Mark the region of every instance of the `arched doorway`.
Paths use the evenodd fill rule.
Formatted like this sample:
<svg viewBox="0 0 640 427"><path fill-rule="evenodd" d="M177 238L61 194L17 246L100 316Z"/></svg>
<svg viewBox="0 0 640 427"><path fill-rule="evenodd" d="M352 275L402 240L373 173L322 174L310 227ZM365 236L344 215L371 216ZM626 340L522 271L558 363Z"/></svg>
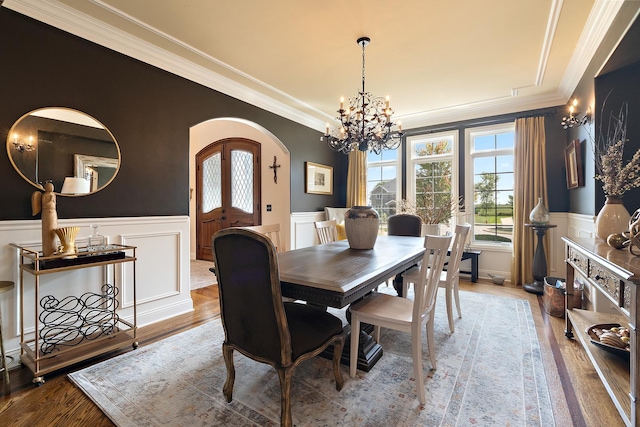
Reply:
<svg viewBox="0 0 640 427"><path fill-rule="evenodd" d="M244 119L234 118L218 118L205 121L190 128L190 150L189 154L190 162L190 225L189 248L191 259L196 259L196 244L197 240L196 225L196 163L195 158L197 153L213 142L229 138L244 138L260 143L262 159L268 159L261 162L261 220L262 224L279 223L281 227L280 237L285 250L289 249L291 216L290 212L290 153L286 146L273 134L262 126ZM274 157L280 166L277 170L277 182L275 182L272 166Z"/></svg>

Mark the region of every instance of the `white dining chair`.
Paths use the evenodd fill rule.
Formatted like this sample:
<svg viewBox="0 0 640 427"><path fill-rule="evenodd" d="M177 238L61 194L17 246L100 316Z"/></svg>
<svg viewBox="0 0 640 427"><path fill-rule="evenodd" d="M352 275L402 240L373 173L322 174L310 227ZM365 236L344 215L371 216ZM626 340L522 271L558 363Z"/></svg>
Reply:
<svg viewBox="0 0 640 427"><path fill-rule="evenodd" d="M433 315L439 278L438 272L442 270L452 236L437 236L427 235L424 241L425 252L421 264L419 272L419 279L415 283L415 297L413 301L400 297L374 292L350 306L351 324L350 374L352 378L356 376L358 346L360 325L364 323L374 325L374 339L380 344L380 328L384 327L404 332L411 333L413 366L418 398L421 405L425 404L424 378L422 360L422 326L425 325L427 340L427 345L432 367L436 370L434 330Z"/></svg>
<svg viewBox="0 0 640 427"><path fill-rule="evenodd" d="M337 224L337 220L326 220L324 221L318 221L314 222L315 229L318 237L321 244L323 244L336 241L338 239Z"/></svg>
<svg viewBox="0 0 640 427"><path fill-rule="evenodd" d="M459 296L459 282L460 264L466 240L471 227L468 223L463 225L456 225L454 233L455 237L451 248L446 271L440 271L439 287L444 288L446 293L446 307L449 326L451 332L454 332L452 299L454 298L459 319L461 316L461 310ZM408 287L409 283L415 283L419 278L419 269L414 267L403 274L403 296L407 297Z"/></svg>
<svg viewBox="0 0 640 427"><path fill-rule="evenodd" d="M242 227L242 228L252 230L260 233L267 236L272 242L276 248L278 253L282 252L284 249L280 242L280 224L276 223L277 224L269 224L263 225Z"/></svg>

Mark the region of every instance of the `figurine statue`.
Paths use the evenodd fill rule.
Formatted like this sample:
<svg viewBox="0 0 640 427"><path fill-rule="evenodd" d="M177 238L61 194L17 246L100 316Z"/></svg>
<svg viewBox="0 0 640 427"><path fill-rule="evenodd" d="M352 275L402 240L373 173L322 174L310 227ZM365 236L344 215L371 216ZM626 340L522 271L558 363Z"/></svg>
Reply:
<svg viewBox="0 0 640 427"><path fill-rule="evenodd" d="M56 244L56 235L54 231L57 227L56 195L54 192L54 187L51 182L47 182L44 186L45 192L35 191L32 195L31 201L32 203L32 215L36 215L41 212L42 224L42 246L43 256L49 256L54 255L57 249Z"/></svg>

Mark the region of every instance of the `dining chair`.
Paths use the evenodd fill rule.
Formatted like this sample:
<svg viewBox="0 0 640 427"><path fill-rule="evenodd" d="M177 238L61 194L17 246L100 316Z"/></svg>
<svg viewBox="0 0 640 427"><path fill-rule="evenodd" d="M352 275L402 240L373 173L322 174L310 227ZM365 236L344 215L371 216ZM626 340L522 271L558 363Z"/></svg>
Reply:
<svg viewBox="0 0 640 427"><path fill-rule="evenodd" d="M471 226L468 223L463 225L456 225L454 233L455 237L450 252L449 259L446 265L446 271L440 271L439 287L445 288L446 298L446 307L449 326L451 333L455 331L454 327L452 301L454 298L459 319L461 316L461 310L459 298L459 282L460 264L464 249L464 245ZM412 268L403 274L403 297L407 295L409 283L415 283L419 278L419 272L417 268Z"/></svg>
<svg viewBox="0 0 640 427"><path fill-rule="evenodd" d="M425 237L424 243L425 251L420 267L419 279L415 285L415 297L413 301L405 298L374 292L350 306L352 331L359 331L361 323L374 325L374 339L380 344L380 328L384 327L404 332L411 333L412 353L413 363L418 399L421 405L425 404L424 378L422 360L422 326L425 325L428 351L430 356L432 368L436 370L434 330L433 317L439 278L438 272L442 270L452 236L434 236L430 235ZM352 332L350 344L350 376L355 378L357 365L357 357L359 334Z"/></svg>
<svg viewBox="0 0 640 427"><path fill-rule="evenodd" d="M275 246L278 253L283 252L284 249L280 242L280 224L276 223L277 224L271 224L252 226L243 227L241 228L252 230L265 235L272 241Z"/></svg>
<svg viewBox="0 0 640 427"><path fill-rule="evenodd" d="M401 213L390 216L387 221L388 230L387 231L388 235L405 236L411 236L420 237L422 233L422 221L420 217L412 214Z"/></svg>
<svg viewBox="0 0 640 427"><path fill-rule="evenodd" d="M321 244L323 244L336 241L338 237L337 226L337 220L325 220L323 221L318 221L314 222L315 229L318 237Z"/></svg>
<svg viewBox="0 0 640 427"><path fill-rule="evenodd" d="M342 320L323 310L310 305L292 302L283 302L282 298L277 253L274 245L265 235L241 228L228 228L217 232L212 238L212 247L218 283L221 318L225 336L222 349L227 371L223 392L227 402L231 402L235 376L233 357L234 349L257 362L271 364L277 371L281 388L281 425L289 427L292 423L290 394L293 371L300 363L317 355L333 344L333 369L337 391L341 390L344 382L340 368L340 361L344 340Z"/></svg>
<svg viewBox="0 0 640 427"><path fill-rule="evenodd" d="M420 217L416 215L404 213L394 214L387 219L387 235L404 236L409 236L420 237L422 233L422 221ZM387 287L394 282L394 278L390 278L386 281ZM376 291L379 289L376 286Z"/></svg>

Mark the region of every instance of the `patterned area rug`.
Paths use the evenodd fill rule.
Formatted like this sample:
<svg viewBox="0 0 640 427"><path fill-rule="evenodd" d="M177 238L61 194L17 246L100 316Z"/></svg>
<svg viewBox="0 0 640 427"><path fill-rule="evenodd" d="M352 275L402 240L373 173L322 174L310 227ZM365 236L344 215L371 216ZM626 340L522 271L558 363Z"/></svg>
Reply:
<svg viewBox="0 0 640 427"><path fill-rule="evenodd" d="M349 378L347 366L342 367L346 385L340 392L336 392L330 361L319 357L305 362L296 369L292 389L292 413L295 426L411 426L528 425L551 426L555 424L540 348L528 301L460 291L463 317L455 320L456 333L449 333L444 306L444 296L442 288L438 296L435 330L437 369L432 371L425 353L427 405L422 409L417 400L412 372L410 335L383 329L381 341L384 351L382 358L368 373L358 371L356 379ZM221 391L227 374L220 348L224 335L220 321L216 319L204 325L68 375L104 412L117 426L278 426L280 422L280 389L276 371L268 365L257 363L235 352L236 378L232 402L227 404ZM344 311L333 312L342 316Z"/></svg>

